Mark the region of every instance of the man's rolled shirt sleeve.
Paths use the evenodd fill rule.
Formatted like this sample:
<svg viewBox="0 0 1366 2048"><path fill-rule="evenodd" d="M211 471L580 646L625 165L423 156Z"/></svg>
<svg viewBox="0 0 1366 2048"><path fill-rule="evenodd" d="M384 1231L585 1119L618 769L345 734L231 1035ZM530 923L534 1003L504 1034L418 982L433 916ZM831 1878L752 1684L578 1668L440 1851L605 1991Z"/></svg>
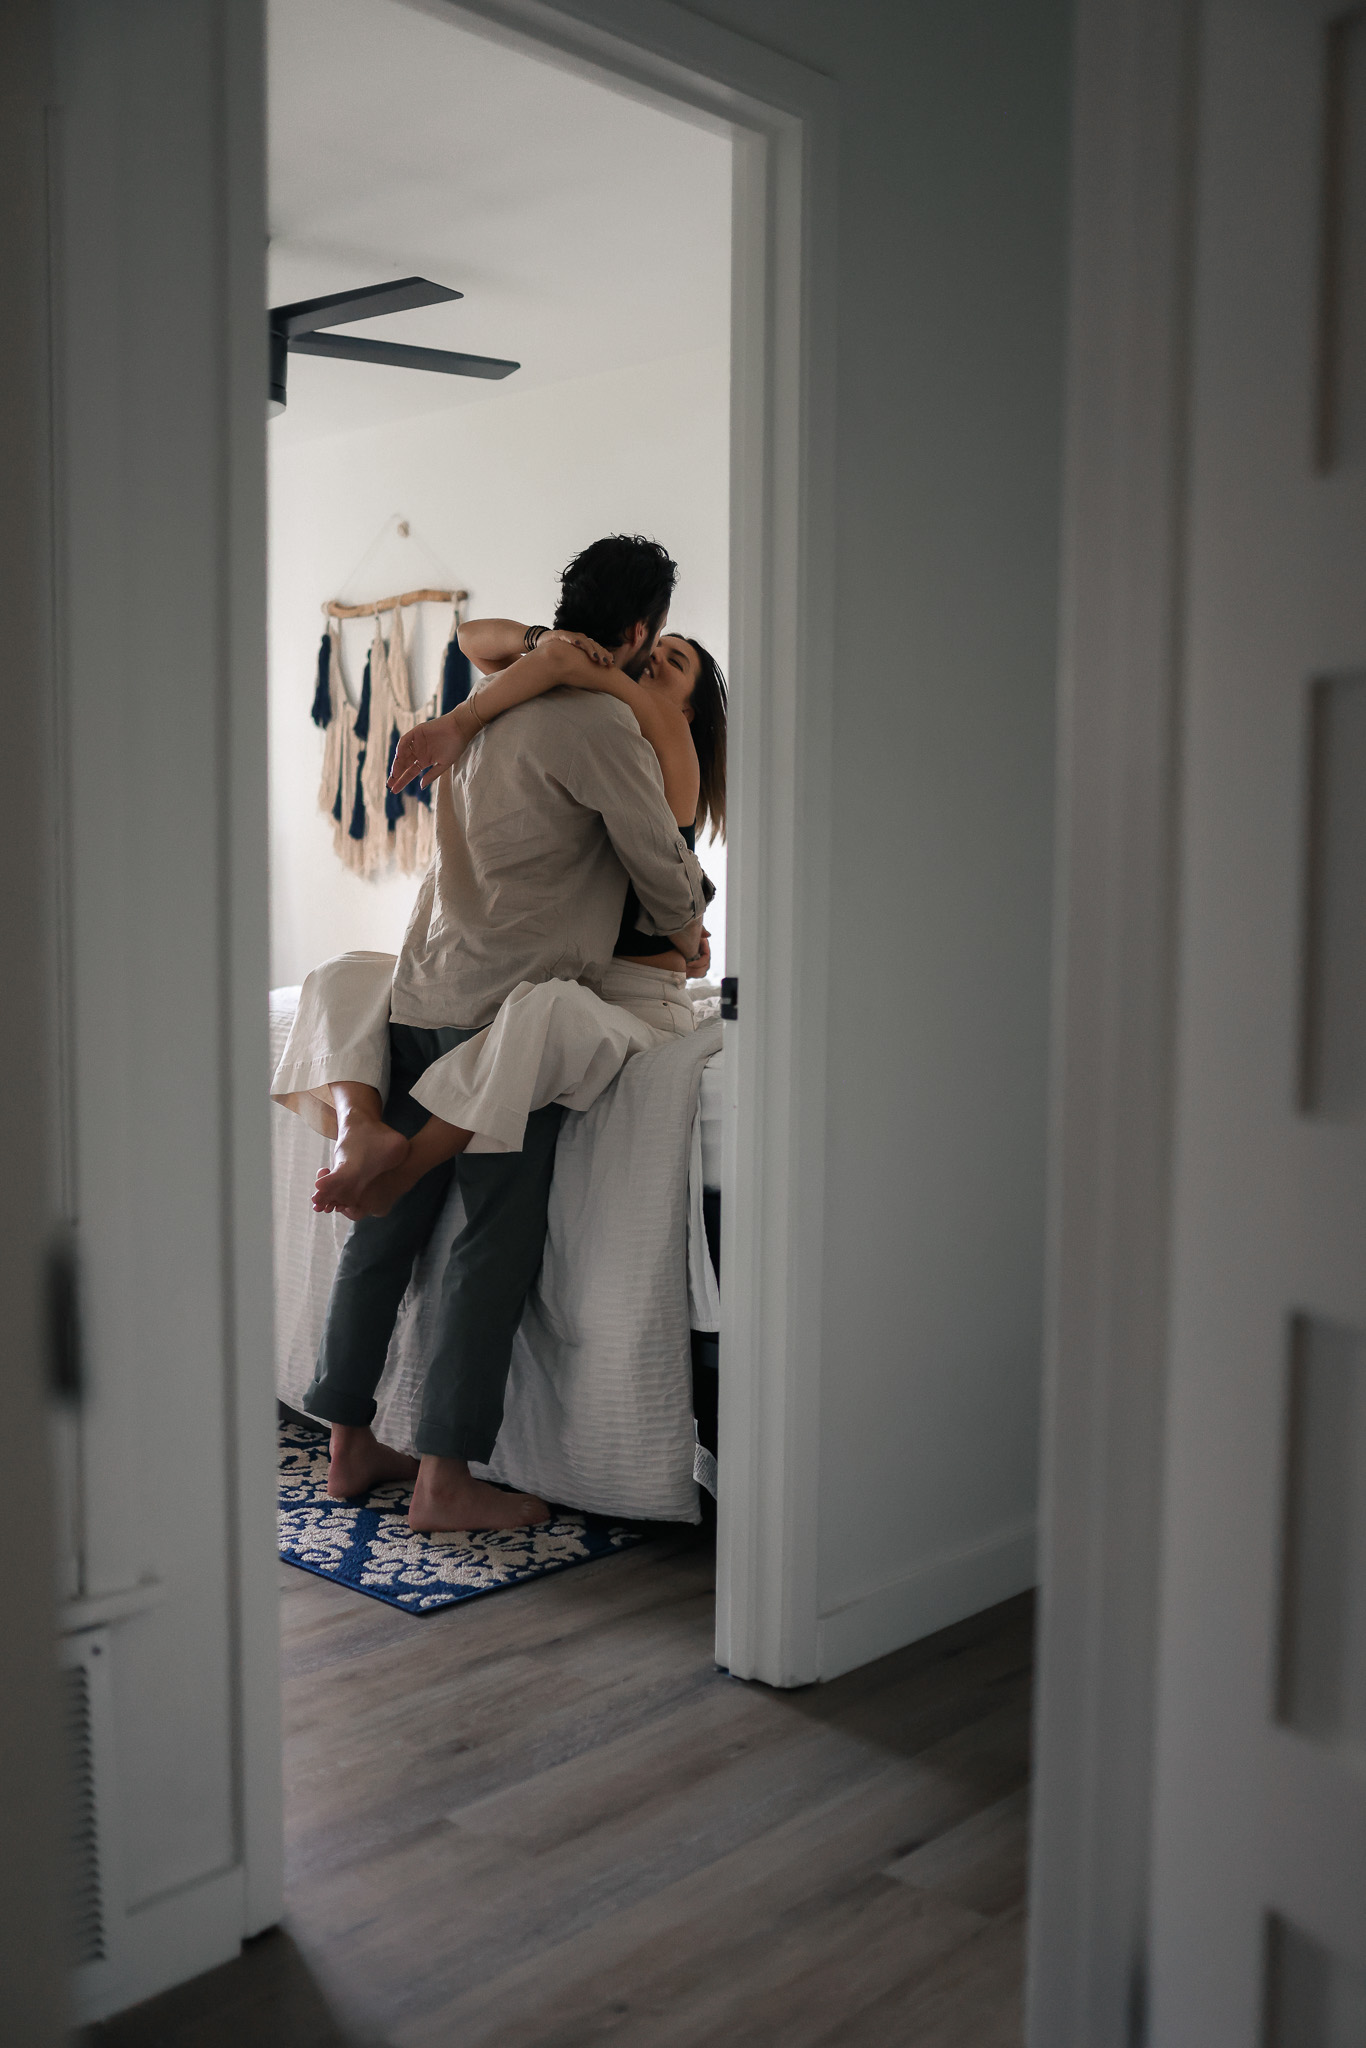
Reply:
<svg viewBox="0 0 1366 2048"><path fill-rule="evenodd" d="M593 743L576 749L569 786L574 798L601 815L614 849L634 887L643 911L643 928L664 937L681 930L705 912L702 869L670 816L658 760L625 707L623 717L595 733Z"/></svg>

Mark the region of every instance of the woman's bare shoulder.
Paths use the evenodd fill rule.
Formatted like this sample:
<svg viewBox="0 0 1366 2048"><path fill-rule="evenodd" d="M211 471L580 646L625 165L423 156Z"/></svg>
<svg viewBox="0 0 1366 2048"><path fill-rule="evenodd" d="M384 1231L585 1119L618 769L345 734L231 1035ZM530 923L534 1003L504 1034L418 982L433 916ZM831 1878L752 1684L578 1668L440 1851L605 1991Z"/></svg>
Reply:
<svg viewBox="0 0 1366 2048"><path fill-rule="evenodd" d="M611 693L575 688L566 684L548 692L524 708L531 709L535 704L544 707L551 716L568 723L580 730L597 729L615 725L627 732L639 732L638 722L625 702Z"/></svg>

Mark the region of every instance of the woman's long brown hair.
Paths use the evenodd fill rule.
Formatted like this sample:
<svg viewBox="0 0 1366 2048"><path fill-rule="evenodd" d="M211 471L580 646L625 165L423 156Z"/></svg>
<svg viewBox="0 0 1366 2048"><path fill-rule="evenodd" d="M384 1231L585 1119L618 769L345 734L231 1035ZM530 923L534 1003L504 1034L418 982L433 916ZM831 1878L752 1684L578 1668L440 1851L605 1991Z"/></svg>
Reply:
<svg viewBox="0 0 1366 2048"><path fill-rule="evenodd" d="M725 842L726 822L727 684L713 656L696 639L687 639L698 659L699 669L691 700L691 733L699 764L700 784L696 828L698 841L707 833Z"/></svg>

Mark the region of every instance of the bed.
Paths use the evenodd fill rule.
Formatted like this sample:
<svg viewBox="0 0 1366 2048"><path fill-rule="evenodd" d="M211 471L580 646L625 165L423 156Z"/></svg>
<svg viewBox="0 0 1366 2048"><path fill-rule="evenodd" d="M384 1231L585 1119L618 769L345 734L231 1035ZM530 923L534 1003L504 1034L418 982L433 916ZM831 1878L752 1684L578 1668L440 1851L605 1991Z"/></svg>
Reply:
<svg viewBox="0 0 1366 2048"><path fill-rule="evenodd" d="M702 1518L701 1491L715 1492L722 1028L704 1012L697 1033L636 1056L585 1115L567 1114L557 1150L545 1259L514 1347L503 1427L487 1475L567 1505L621 1517L695 1522ZM311 1378L330 1285L348 1225L343 1218L317 1215L309 1204L315 1173L330 1158L331 1144L289 1111L272 1104L276 1293L276 1384L280 1400L297 1410ZM440 1227L414 1269L377 1393L376 1433L397 1448L412 1449L423 1368L429 1351L434 1293L447 1245L460 1220L460 1194L454 1189ZM298 988L280 988L270 994L272 1061L278 1061L298 1002Z"/></svg>

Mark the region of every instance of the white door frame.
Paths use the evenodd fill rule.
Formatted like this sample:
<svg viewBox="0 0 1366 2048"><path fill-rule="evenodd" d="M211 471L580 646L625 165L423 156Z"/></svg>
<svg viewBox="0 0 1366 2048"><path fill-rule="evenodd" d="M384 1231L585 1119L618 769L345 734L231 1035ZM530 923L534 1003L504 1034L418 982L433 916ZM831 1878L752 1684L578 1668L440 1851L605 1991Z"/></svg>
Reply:
<svg viewBox="0 0 1366 2048"><path fill-rule="evenodd" d="M739 1022L727 1027L729 1094L723 1187L725 1303L722 1349L720 1497L718 1519L717 1660L736 1675L788 1687L818 1674L816 1513L821 1346L834 526L836 87L818 74L663 0L407 0L734 138L731 415L731 874L727 966L741 981ZM667 251L633 251L644 275L667 262Z"/></svg>
<svg viewBox="0 0 1366 2048"><path fill-rule="evenodd" d="M1144 2037L1163 1426L1165 1418L1174 1038L1179 694L1196 0L1078 0L1074 80L1072 267L1065 478L1045 1416L1041 1532L1041 1601L1026 2034L1033 2048L1127 2048Z"/></svg>
<svg viewBox="0 0 1366 2048"><path fill-rule="evenodd" d="M197 1530L214 1553L226 1684L215 1700L215 1772L227 1799L208 1850L196 1846L121 1920L116 1977L91 1993L90 2018L222 1960L281 1911L280 1745L276 1642L268 1126L265 1094L264 420L262 55L257 6L214 0L194 9L148 0L110 16L95 0L36 0L37 34L53 22L63 43L61 214L55 245L59 431L33 457L60 478L60 544L30 492L18 508L27 535L57 558L59 649L36 650L34 669L68 705L87 805L76 804L71 864L84 905L80 1043L118 1087L86 1091L89 1245L96 1245L99 1358L85 1415L100 1447L83 1497L101 1532L63 1626L119 1629L139 1683L173 1652L195 1591L136 1474L144 1411L192 1341L199 1381L221 1399L221 1510ZM732 1037L741 1111L727 1151L726 1467L721 1534L720 1655L735 1672L788 1684L816 1677L815 1482L824 1135L824 947L833 533L834 93L827 80L655 0L604 0L594 9L487 0L462 16L736 134L733 533L736 860L743 881L734 938L744 1014ZM196 825L196 901L213 897L197 938L212 954L172 1043L175 1086L199 1088L213 1147L201 1204L183 1203L216 1259L162 1287L156 1229L198 1166L180 1125L148 1115L160 1017L175 1013L177 896L143 781L167 776ZM129 67L151 117L137 149L118 151ZM167 251L189 234L211 289L188 288ZM17 225L45 245L50 227L33 179ZM207 647L194 693L165 650ZM16 617L43 637L36 575ZM167 418L189 423L203 462L188 462ZM114 1866L122 1867L118 1799L106 1804ZM143 1374L145 1310L161 1379ZM116 37L120 66L102 62L100 35ZM149 764L169 707L174 738ZM156 1853L182 1855L173 1828Z"/></svg>
<svg viewBox="0 0 1366 2048"><path fill-rule="evenodd" d="M7 200L0 212L0 358L6 366L0 389L0 594L8 629L6 712L10 765L3 816L5 866L10 883L0 900L0 938L11 994L0 1010L0 1152L11 1165L0 1187L0 1294L4 1319L5 1429L0 1442L0 1482L11 1518L0 1610L6 1671L0 1691L0 1805L10 1843L25 1845L0 1866L0 1998L8 2032L37 2048L58 2048L70 2038L64 1974L67 1899L61 1850L65 1787L61 1697L52 1631L55 1472L47 1441L53 1418L47 1288L52 1249L64 1240L54 1019L58 1010L55 776L30 773L24 763L61 758L52 687L55 664L51 443L52 353L48 191L52 87L51 25L45 0L12 0L0 13L0 174Z"/></svg>
<svg viewBox="0 0 1366 2048"><path fill-rule="evenodd" d="M107 1952L76 1980L77 2018L93 2020L222 1960L281 1915L283 1861L268 1106L265 689L264 49L259 5L243 0L124 0L46 0L53 46L47 239L52 315L52 652L50 664L63 870L58 1018L50 1028L69 1125L70 1197L80 1258L85 1383L75 1475L77 1575L58 1611L63 1634L107 1630L110 1771L97 1770L97 1820ZM192 1714L163 1676L180 1668L198 1687ZM203 1469L190 1456L187 1413L203 1416Z"/></svg>

